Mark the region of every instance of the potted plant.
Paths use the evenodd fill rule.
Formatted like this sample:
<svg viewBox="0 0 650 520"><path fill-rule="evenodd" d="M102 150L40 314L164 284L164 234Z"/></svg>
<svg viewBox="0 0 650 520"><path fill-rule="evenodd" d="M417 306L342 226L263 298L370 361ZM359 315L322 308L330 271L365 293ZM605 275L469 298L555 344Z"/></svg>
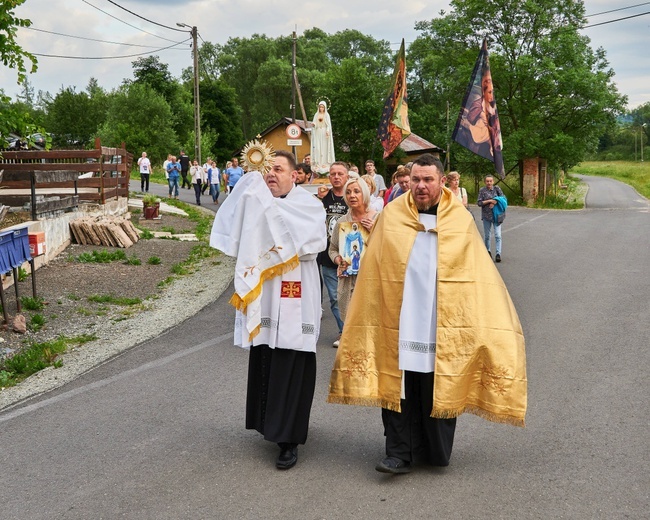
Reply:
<svg viewBox="0 0 650 520"><path fill-rule="evenodd" d="M146 194L143 198L143 213L145 219L154 219L159 218L160 199L156 196L152 194Z"/></svg>

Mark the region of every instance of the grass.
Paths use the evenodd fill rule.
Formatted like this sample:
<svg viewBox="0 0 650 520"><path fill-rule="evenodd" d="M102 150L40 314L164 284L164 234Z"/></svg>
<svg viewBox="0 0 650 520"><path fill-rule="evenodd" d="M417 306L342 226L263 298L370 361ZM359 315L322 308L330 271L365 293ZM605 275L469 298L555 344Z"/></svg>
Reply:
<svg viewBox="0 0 650 520"><path fill-rule="evenodd" d="M35 331L35 332L40 330L43 326L45 324L46 320L44 316L40 314L34 314L31 318L29 325L30 330Z"/></svg>
<svg viewBox="0 0 650 520"><path fill-rule="evenodd" d="M124 263L127 265L141 265L141 260L133 254L132 256L127 258L127 259Z"/></svg>
<svg viewBox="0 0 650 520"><path fill-rule="evenodd" d="M188 267L184 265L184 262L180 262L175 264L171 267L171 271L173 274L180 275L184 275L189 273Z"/></svg>
<svg viewBox="0 0 650 520"><path fill-rule="evenodd" d="M28 274L26 270L21 267L19 267L18 272L18 281L21 282L25 280L27 278Z"/></svg>
<svg viewBox="0 0 650 520"><path fill-rule="evenodd" d="M92 295L87 298L89 302L100 303L105 303L117 305L126 306L138 305L142 303L142 299L138 298L116 297L107 293L106 295Z"/></svg>
<svg viewBox="0 0 650 520"><path fill-rule="evenodd" d="M102 250L94 250L91 252L86 252L79 255L74 259L78 262L87 263L109 263L115 261L127 260L126 254L123 250L119 249L114 251Z"/></svg>
<svg viewBox="0 0 650 520"><path fill-rule="evenodd" d="M35 297L30 297L24 296L26 297L20 297L21 304L24 309L29 310L38 311L43 309L45 304L43 299L39 297L33 298Z"/></svg>
<svg viewBox="0 0 650 520"><path fill-rule="evenodd" d="M646 198L650 198L650 161L646 162L622 161L592 161L588 162L584 162L570 170L570 173L584 174L585 175L609 177L632 186L638 192Z"/></svg>
<svg viewBox="0 0 650 520"><path fill-rule="evenodd" d="M155 256L151 256L147 261L147 264L152 265L159 265L161 264L161 260L159 257Z"/></svg>
<svg viewBox="0 0 650 520"><path fill-rule="evenodd" d="M148 240L154 238L154 233L147 229L142 229L142 233L140 235L140 239Z"/></svg>
<svg viewBox="0 0 650 520"><path fill-rule="evenodd" d="M0 387L4 388L14 386L31 375L50 366L58 367L62 366L62 362L58 357L65 352L69 346L76 345L80 345L98 338L94 335L83 335L74 337L60 336L56 339L44 342L34 342L27 348L11 357L7 358L0 362Z"/></svg>

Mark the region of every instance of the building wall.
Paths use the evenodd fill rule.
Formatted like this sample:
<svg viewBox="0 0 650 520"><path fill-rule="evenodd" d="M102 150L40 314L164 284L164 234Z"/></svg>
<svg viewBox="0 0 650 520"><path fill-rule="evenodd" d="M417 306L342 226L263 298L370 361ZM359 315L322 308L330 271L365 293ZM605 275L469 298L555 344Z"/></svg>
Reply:
<svg viewBox="0 0 650 520"><path fill-rule="evenodd" d="M274 150L284 150L291 153L293 151L291 146L287 145L286 127L285 125L281 125L276 128L261 138L272 145ZM305 155L310 153L310 144L309 133L303 132L301 136L302 142L302 146L296 146L297 161L302 162Z"/></svg>

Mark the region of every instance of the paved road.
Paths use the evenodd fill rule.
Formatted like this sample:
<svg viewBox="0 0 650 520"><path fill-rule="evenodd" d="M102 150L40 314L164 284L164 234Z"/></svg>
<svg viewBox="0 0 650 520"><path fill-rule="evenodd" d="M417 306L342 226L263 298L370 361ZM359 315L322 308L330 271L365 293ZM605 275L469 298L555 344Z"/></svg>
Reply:
<svg viewBox="0 0 650 520"><path fill-rule="evenodd" d="M646 518L650 509L648 467L648 317L650 313L650 215L647 202L638 207L633 192L625 202L605 199L620 186L614 181L586 178L591 187L588 200L615 210L544 211L510 207L504 226L503 262L499 265L519 312L527 338L529 407L526 429L493 424L467 414L459 419L452 463L447 469L418 468L409 475L394 477L378 474L373 467L384 451L379 409L325 404L327 382L336 351L329 346L336 333L331 315L325 315L318 354L319 374L308 443L300 449L298 466L285 473L273 468L277 448L243 427L247 355L230 345L233 314L225 296L182 325L131 350L56 391L0 413L0 518L5 519L218 519L245 518L337 519L416 518L556 518L579 519Z"/></svg>

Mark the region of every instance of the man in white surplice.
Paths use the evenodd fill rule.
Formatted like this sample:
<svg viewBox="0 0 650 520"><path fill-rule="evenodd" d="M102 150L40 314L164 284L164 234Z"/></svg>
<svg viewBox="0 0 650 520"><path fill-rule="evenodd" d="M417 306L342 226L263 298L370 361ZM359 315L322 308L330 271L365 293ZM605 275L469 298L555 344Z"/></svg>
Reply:
<svg viewBox="0 0 650 520"><path fill-rule="evenodd" d="M297 444L305 444L315 385L316 369L315 351L320 328L321 310L321 293L316 255L326 247L325 213L322 204L308 192L294 185L297 173L294 156L287 152L277 150L271 170L263 177L259 172L251 172L242 177L216 215L210 242L212 246L237 259L235 271L235 293L231 301L236 308L235 345L250 349L246 414L246 428L258 430L267 440L279 444L280 452L275 464L278 469L289 469L297 463Z"/></svg>

